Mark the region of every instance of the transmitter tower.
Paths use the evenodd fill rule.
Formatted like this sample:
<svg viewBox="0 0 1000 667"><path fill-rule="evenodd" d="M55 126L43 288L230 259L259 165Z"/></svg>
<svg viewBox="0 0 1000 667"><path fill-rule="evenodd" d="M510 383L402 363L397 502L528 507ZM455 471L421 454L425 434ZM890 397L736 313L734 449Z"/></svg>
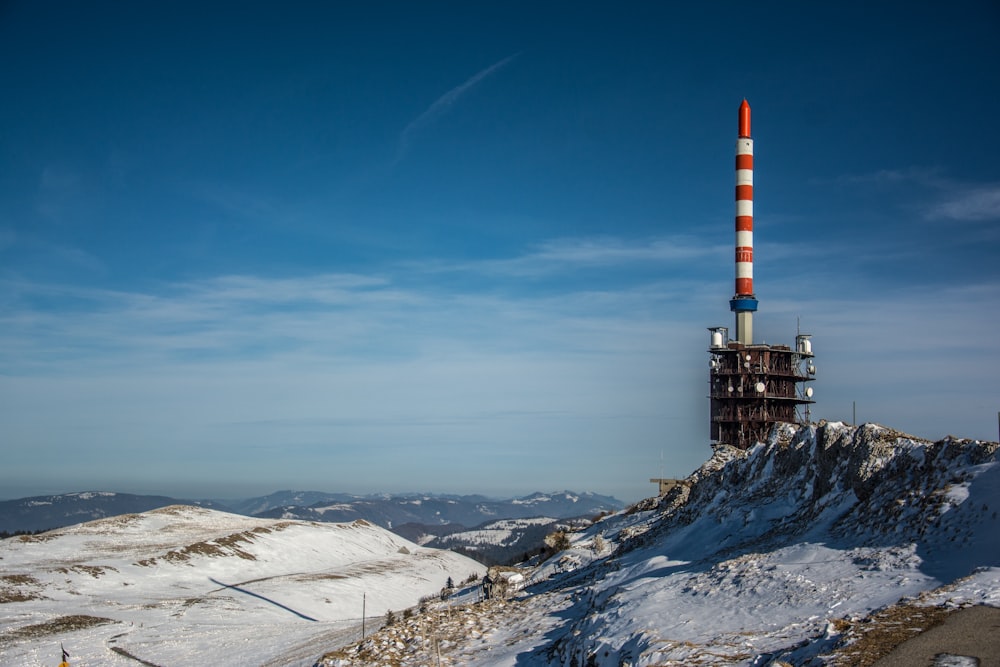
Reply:
<svg viewBox="0 0 1000 667"><path fill-rule="evenodd" d="M753 142L750 132L750 106L744 98L738 113L738 136L736 145L735 228L735 292L730 301L730 309L735 315L735 335L730 339L728 327L710 327L710 391L711 439L745 450L765 440L772 426L777 422L809 423L813 391L807 384L815 377L811 339L807 334L797 333L794 348L784 345L754 344L753 339L753 316L758 306L753 286Z"/></svg>

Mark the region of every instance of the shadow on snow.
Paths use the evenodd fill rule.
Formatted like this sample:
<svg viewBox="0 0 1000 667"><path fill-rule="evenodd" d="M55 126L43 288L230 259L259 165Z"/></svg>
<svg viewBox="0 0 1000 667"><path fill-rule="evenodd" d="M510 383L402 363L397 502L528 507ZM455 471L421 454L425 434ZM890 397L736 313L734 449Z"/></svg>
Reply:
<svg viewBox="0 0 1000 667"><path fill-rule="evenodd" d="M309 621L317 622L318 620L295 610L283 604L259 594L237 586L226 584L210 577L210 581L222 587L242 593L259 599L289 612L302 619Z"/></svg>

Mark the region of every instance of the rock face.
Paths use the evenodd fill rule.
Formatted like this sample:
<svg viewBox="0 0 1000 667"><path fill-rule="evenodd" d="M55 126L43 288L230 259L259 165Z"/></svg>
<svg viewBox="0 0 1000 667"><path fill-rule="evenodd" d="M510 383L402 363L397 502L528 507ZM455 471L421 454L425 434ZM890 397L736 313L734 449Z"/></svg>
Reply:
<svg viewBox="0 0 1000 667"><path fill-rule="evenodd" d="M790 537L838 538L854 546L870 546L890 541L929 543L972 537L971 527L963 533L959 526L948 526L948 508L965 498L965 487L982 465L995 460L998 443L948 437L933 443L874 424L850 426L837 422L822 422L815 426L780 425L773 430L767 443L745 451L724 445L716 446L712 457L688 478L687 483L658 500L663 519L640 538L642 544L708 515L722 522L734 524L732 533L719 545L720 553L783 543ZM760 532L760 519L764 518L767 530Z"/></svg>
<svg viewBox="0 0 1000 667"><path fill-rule="evenodd" d="M642 658L696 665L709 658L731 664L775 664L779 658L803 665L849 643L839 629L864 624L864 615L917 596L927 605L995 604L1000 594L1000 475L996 443L948 437L934 443L873 424L822 423L810 426L778 425L764 443L745 451L722 445L684 484L659 499L639 504L628 523L606 523L605 536L618 547L612 557L571 575L581 581L579 618L550 646L553 654L567 660L597 657L595 664L644 664Z"/></svg>

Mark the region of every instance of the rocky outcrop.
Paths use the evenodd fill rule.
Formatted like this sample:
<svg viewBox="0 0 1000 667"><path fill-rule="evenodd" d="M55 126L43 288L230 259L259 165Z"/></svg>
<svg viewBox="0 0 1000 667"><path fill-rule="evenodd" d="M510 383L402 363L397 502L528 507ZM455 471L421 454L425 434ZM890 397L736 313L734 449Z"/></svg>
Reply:
<svg viewBox="0 0 1000 667"><path fill-rule="evenodd" d="M919 541L937 526L939 519L981 465L997 460L998 443L948 437L933 443L875 424L852 426L837 422L823 422L808 426L781 424L774 428L767 442L745 451L724 445L715 445L712 456L679 487L659 499L655 507L662 516L655 526L636 538L639 542L622 544L625 551L661 538L705 517L730 526L731 532L718 544L721 552L741 551L812 533L826 534L861 545L886 540ZM760 532L760 517L766 517L767 530Z"/></svg>

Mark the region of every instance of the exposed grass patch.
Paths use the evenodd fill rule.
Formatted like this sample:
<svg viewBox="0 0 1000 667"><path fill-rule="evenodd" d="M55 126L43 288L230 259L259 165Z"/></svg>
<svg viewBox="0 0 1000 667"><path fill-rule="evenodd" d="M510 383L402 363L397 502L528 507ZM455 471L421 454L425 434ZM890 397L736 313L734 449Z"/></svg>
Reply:
<svg viewBox="0 0 1000 667"><path fill-rule="evenodd" d="M858 621L839 620L834 628L842 631L844 637L838 649L828 659L825 664L835 667L869 667L907 640L943 622L953 610L942 607L924 606L908 603L903 603L879 611Z"/></svg>
<svg viewBox="0 0 1000 667"><path fill-rule="evenodd" d="M7 575L0 575L0 603L6 603L23 602L45 598L38 591L42 586L36 579L30 575L22 574L11 574Z"/></svg>
<svg viewBox="0 0 1000 667"><path fill-rule="evenodd" d="M113 567L107 566L73 565L75 566L57 568L56 571L65 574L72 572L89 575L96 579L110 571L115 572L119 571Z"/></svg>
<svg viewBox="0 0 1000 667"><path fill-rule="evenodd" d="M100 528L114 529L127 527L141 520L142 515L134 513L128 513L104 518L96 519L88 523L87 528L91 529Z"/></svg>
<svg viewBox="0 0 1000 667"><path fill-rule="evenodd" d="M311 574L298 577L299 580L306 581L342 580L350 578L348 576L340 574L324 574Z"/></svg>
<svg viewBox="0 0 1000 667"><path fill-rule="evenodd" d="M25 626L9 631L2 636L6 639L15 640L36 638L59 634L117 622L112 619L83 615L72 615L58 617L46 622Z"/></svg>
<svg viewBox="0 0 1000 667"><path fill-rule="evenodd" d="M250 544L259 531L255 530L236 533L209 541L198 542L187 546L181 549L168 551L160 558L173 563L184 563L188 561L194 556L223 557L234 556L248 560L256 560L256 556L240 548L241 544ZM151 566L157 564L158 558L142 559L137 564L141 566Z"/></svg>
<svg viewBox="0 0 1000 667"><path fill-rule="evenodd" d="M170 505L148 511L147 514L157 514L175 516L180 516L192 510L201 509L193 506L174 504L176 505Z"/></svg>

